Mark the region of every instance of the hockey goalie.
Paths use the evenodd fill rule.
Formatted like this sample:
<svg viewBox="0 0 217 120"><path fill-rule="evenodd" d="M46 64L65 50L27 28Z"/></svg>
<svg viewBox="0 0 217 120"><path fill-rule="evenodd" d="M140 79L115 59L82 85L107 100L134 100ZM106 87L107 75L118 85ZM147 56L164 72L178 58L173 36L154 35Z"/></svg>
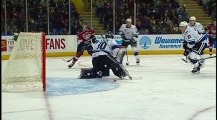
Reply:
<svg viewBox="0 0 217 120"><path fill-rule="evenodd" d="M117 61L116 57L120 48L120 47L113 38L114 38L112 32L110 32L106 34L106 39L101 40L97 41L96 40L92 40L93 52L92 57L92 61L93 67L91 68L87 68L81 69L80 78L101 78L104 76L109 76L109 70L111 69L113 71L114 75L118 76L119 78L123 78L127 76L129 76L129 74L126 70L123 65L122 65ZM131 79L130 76L129 78Z"/></svg>

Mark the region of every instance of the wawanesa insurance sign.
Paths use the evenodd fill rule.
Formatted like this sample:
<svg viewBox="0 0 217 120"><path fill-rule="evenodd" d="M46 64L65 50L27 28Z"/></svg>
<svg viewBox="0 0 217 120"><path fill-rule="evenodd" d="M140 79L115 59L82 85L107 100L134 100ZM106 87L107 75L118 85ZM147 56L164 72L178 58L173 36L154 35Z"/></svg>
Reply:
<svg viewBox="0 0 217 120"><path fill-rule="evenodd" d="M183 35L177 34L172 34L168 35L141 35L139 36L138 45L140 50L181 50L182 48L182 44L184 40L182 36Z"/></svg>

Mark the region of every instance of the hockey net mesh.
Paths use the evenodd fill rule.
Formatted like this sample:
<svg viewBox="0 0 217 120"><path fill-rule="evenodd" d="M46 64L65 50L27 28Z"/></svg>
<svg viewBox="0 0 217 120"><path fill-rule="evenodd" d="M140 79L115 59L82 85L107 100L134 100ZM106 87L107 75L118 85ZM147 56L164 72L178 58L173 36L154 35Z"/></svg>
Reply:
<svg viewBox="0 0 217 120"><path fill-rule="evenodd" d="M2 90L5 91L13 91L15 92L24 91L43 90L43 72L45 69L43 66L43 56L43 48L44 50L43 44L44 40L43 39L43 33L20 33L9 60L3 72Z"/></svg>

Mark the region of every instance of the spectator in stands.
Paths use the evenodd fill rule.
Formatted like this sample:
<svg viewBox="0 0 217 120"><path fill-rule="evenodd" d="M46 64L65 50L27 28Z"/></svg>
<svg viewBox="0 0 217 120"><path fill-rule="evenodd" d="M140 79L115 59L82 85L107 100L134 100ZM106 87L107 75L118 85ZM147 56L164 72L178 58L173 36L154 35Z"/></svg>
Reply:
<svg viewBox="0 0 217 120"><path fill-rule="evenodd" d="M210 0L202 0L202 5L204 10L207 11L208 9L208 2L209 4Z"/></svg>
<svg viewBox="0 0 217 120"><path fill-rule="evenodd" d="M173 9L177 11L179 10L180 6L178 1L176 0L171 0L172 6Z"/></svg>
<svg viewBox="0 0 217 120"><path fill-rule="evenodd" d="M145 29L144 32L144 34L149 34L149 29Z"/></svg>
<svg viewBox="0 0 217 120"><path fill-rule="evenodd" d="M137 19L136 22L136 27L139 31L141 28L141 23L139 19Z"/></svg>
<svg viewBox="0 0 217 120"><path fill-rule="evenodd" d="M100 18L102 13L102 7L103 5L102 0L98 0L100 1L96 1L96 14L98 18Z"/></svg>
<svg viewBox="0 0 217 120"><path fill-rule="evenodd" d="M184 21L187 21L188 20L188 16L186 10L185 9L185 5L181 6L177 13L177 15L181 15L182 17L183 22Z"/></svg>
<svg viewBox="0 0 217 120"><path fill-rule="evenodd" d="M142 26L141 24L142 28L146 29L150 29L150 18L146 16L144 16L144 17L141 21Z"/></svg>
<svg viewBox="0 0 217 120"><path fill-rule="evenodd" d="M150 32L152 34L159 34L159 27L156 22L156 18L155 20L154 17L151 17L150 22L150 29L151 27Z"/></svg>
<svg viewBox="0 0 217 120"><path fill-rule="evenodd" d="M37 27L34 20L32 18L29 22L29 29L28 27L29 32L36 32Z"/></svg>
<svg viewBox="0 0 217 120"><path fill-rule="evenodd" d="M172 33L177 34L179 34L179 31L178 24L173 24L175 25L171 28L173 28Z"/></svg>
<svg viewBox="0 0 217 120"><path fill-rule="evenodd" d="M203 0L197 0L197 2L200 6L201 5L203 4Z"/></svg>
<svg viewBox="0 0 217 120"><path fill-rule="evenodd" d="M216 18L216 1L215 0L211 0L210 3L210 8L211 6L210 10L211 8L211 13L208 15L211 15L211 17Z"/></svg>
<svg viewBox="0 0 217 120"><path fill-rule="evenodd" d="M15 22L16 27L17 25L17 29L18 31L16 32L20 32L24 31L24 28L25 24L23 23L25 23L21 14L19 14Z"/></svg>

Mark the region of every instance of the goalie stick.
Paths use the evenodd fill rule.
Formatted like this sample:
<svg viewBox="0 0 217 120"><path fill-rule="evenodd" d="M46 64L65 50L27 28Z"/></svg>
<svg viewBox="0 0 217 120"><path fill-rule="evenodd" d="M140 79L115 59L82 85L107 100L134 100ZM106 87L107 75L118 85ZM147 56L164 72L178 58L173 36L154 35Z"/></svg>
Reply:
<svg viewBox="0 0 217 120"><path fill-rule="evenodd" d="M134 79L132 77L126 69L122 64L119 64L121 67L125 72L128 78L131 80Z"/></svg>
<svg viewBox="0 0 217 120"><path fill-rule="evenodd" d="M121 81L129 81L127 80L132 81L130 79L118 78L114 78L113 80L114 82ZM135 76L131 77L134 79L132 80L142 80L142 76L137 76L133 77Z"/></svg>
<svg viewBox="0 0 217 120"><path fill-rule="evenodd" d="M213 58L217 57L215 56L211 56L209 57L198 59L199 60L203 60ZM180 59L186 63L188 63L187 58L186 60L183 58Z"/></svg>

